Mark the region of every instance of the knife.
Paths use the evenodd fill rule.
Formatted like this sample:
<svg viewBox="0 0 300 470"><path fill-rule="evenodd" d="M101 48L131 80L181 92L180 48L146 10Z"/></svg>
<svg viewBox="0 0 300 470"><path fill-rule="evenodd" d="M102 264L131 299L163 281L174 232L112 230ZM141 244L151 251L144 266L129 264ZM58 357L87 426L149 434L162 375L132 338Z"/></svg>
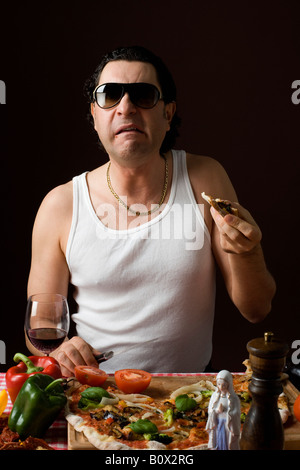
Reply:
<svg viewBox="0 0 300 470"><path fill-rule="evenodd" d="M135 344L133 345L120 350L115 353L114 351L106 351L98 355L95 355L95 358L99 365L102 362L104 362L120 354L122 354L126 352L136 348L138 346ZM157 338L156 338L149 340L143 342L143 344L153 343L160 339L158 336Z"/></svg>

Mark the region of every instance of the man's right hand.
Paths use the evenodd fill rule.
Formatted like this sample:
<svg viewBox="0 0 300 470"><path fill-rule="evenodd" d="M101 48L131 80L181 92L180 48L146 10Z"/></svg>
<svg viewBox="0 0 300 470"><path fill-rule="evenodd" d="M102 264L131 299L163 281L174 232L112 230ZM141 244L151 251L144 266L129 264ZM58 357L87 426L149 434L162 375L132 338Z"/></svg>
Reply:
<svg viewBox="0 0 300 470"><path fill-rule="evenodd" d="M51 354L59 363L61 368L62 375L65 377L69 377L74 376L74 370L75 366L82 365L86 365L98 367L98 364L94 356L101 353L94 349L87 343L83 339L78 336L74 336L69 340L65 341L60 347Z"/></svg>

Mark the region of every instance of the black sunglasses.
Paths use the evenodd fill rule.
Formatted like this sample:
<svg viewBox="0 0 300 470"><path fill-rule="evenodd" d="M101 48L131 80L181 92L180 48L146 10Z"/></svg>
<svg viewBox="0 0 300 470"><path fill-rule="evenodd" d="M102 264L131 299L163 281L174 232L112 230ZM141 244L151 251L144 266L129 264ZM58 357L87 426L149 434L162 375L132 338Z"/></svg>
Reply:
<svg viewBox="0 0 300 470"><path fill-rule="evenodd" d="M126 93L128 93L132 103L140 108L149 109L153 108L157 103L162 98L158 89L155 85L146 83L139 82L137 83L108 83L97 86L93 93L93 101L96 101L99 106L104 109L112 108L118 104Z"/></svg>

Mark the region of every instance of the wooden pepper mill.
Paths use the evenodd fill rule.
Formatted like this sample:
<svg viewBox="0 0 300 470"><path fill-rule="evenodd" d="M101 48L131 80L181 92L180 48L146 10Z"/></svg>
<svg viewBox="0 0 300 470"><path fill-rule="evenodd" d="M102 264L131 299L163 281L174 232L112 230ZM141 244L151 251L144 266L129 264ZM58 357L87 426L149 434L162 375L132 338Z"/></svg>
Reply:
<svg viewBox="0 0 300 470"><path fill-rule="evenodd" d="M272 333L269 332L264 334L264 338L258 338L250 341L247 345L251 367L253 372L251 381L249 388L252 398L252 403L243 426L240 444L240 449L245 450L282 450L284 447L284 434L282 420L278 408L277 401L279 396L283 389L281 381L281 376L285 363L286 355L288 351L288 345L277 340Z"/></svg>

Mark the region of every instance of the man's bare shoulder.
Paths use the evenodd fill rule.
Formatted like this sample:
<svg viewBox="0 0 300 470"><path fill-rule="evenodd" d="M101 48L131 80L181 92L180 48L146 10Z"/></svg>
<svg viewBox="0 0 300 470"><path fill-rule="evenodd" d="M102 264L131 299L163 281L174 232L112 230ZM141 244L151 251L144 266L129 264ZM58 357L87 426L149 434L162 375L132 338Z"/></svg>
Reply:
<svg viewBox="0 0 300 470"><path fill-rule="evenodd" d="M42 202L40 207L39 212L46 212L50 214L54 212L56 215L67 215L68 213L72 213L73 203L73 185L72 181L69 181L52 189L44 198Z"/></svg>
<svg viewBox="0 0 300 470"><path fill-rule="evenodd" d="M73 199L72 182L68 182L68 183L60 185L52 189L44 198L40 206L35 219L33 233L35 236L38 234L44 237L50 237L64 239L69 230L71 224L73 211Z"/></svg>
<svg viewBox="0 0 300 470"><path fill-rule="evenodd" d="M201 196L201 192L204 192L215 197L219 197L231 200L236 200L236 194L226 171L221 163L212 157L199 155L189 153L187 156L187 164L190 180L195 193L195 195L199 202L203 202Z"/></svg>
<svg viewBox="0 0 300 470"><path fill-rule="evenodd" d="M196 172L203 171L223 172L224 170L223 166L215 158L208 156L189 153L187 153L187 160L188 168Z"/></svg>
<svg viewBox="0 0 300 470"><path fill-rule="evenodd" d="M65 249L71 224L73 211L73 187L72 181L65 184L60 185L51 190L44 198L41 204L36 217L33 230L33 244L37 246L41 243L44 247L48 242L48 246L52 245L60 246L63 251Z"/></svg>

